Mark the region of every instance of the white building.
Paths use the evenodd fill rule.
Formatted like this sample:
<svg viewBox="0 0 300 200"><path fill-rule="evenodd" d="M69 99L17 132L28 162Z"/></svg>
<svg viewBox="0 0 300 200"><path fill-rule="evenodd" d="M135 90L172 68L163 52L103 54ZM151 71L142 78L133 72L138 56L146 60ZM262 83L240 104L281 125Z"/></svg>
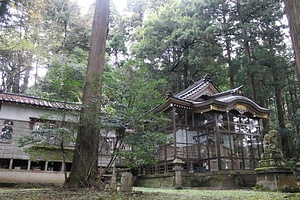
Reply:
<svg viewBox="0 0 300 200"><path fill-rule="evenodd" d="M0 143L0 182L5 183L38 183L61 184L65 181L64 171L69 172L71 169L72 154L75 142L77 128L75 128L78 117L76 115L81 108L80 104L75 104L51 101L33 97L0 92L0 124L2 125ZM35 131L37 132L42 126L50 128L61 125L62 120L66 122L64 126L73 126L74 131L68 139L64 141L64 145L66 154L66 166L63 163L60 149L44 149L40 147L39 151L31 153L26 153L24 148L20 147L18 140L25 135L30 135ZM115 134L115 131L101 131L104 133L103 138L105 139L99 155L99 167L106 166L110 159L110 155ZM49 135L45 138L51 142L56 142L60 139L55 135Z"/></svg>

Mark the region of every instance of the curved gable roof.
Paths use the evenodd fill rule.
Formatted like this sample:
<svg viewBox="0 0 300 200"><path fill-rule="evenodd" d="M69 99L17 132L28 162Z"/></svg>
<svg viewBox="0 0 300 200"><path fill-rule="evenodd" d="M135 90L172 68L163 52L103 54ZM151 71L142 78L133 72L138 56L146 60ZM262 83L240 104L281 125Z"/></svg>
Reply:
<svg viewBox="0 0 300 200"><path fill-rule="evenodd" d="M241 90L243 86L240 86L236 88L222 92L213 84L212 80L210 75L208 74L198 81L184 90L175 95L169 95L167 101L153 110L156 112L160 112L165 110L171 107L179 107L194 110L194 112L206 112L212 110L224 111L223 112L235 109L241 113L245 112L249 112L257 116L264 118L272 111L262 107L247 97L242 94Z"/></svg>
<svg viewBox="0 0 300 200"><path fill-rule="evenodd" d="M195 100L199 98L200 96L205 95L211 95L219 93L221 91L213 84L212 79L210 74L208 74L203 77L203 78L196 82L192 85L175 95L173 96L180 99L191 100Z"/></svg>

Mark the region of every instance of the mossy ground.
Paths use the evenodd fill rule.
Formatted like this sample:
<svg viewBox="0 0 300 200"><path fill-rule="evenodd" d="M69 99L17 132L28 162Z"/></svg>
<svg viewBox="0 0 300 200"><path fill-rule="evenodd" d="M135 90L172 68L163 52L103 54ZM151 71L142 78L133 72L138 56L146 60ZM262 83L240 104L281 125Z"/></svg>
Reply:
<svg viewBox="0 0 300 200"><path fill-rule="evenodd" d="M172 189L144 188L134 188L133 192L129 194L114 193L106 191L91 189L86 189L74 190L64 189L57 187L48 187L46 188L41 187L37 188L0 188L0 199L15 200L19 199L26 200L31 199L29 200L41 199L45 200L52 199L60 199L64 200L71 199L79 199L121 200L125 199L136 200L147 200L174 199L178 200L183 199L192 199L227 200L243 199L252 200L271 200L292 199L296 200L300 199L300 193L285 193L277 192L257 191L249 189L226 189L206 188L174 190Z"/></svg>

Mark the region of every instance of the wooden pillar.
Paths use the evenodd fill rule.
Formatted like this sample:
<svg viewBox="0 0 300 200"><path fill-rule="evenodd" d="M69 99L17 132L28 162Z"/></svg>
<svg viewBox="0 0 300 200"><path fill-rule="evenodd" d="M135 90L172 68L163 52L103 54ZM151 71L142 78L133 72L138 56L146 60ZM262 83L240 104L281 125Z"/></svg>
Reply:
<svg viewBox="0 0 300 200"><path fill-rule="evenodd" d="M250 167L251 169L255 169L255 160L254 156L253 141L254 137L251 135L247 135L247 137L250 137L250 153L251 151L249 158L250 163Z"/></svg>
<svg viewBox="0 0 300 200"><path fill-rule="evenodd" d="M167 173L168 172L167 167L167 145L164 145L165 158L164 163L164 173Z"/></svg>
<svg viewBox="0 0 300 200"><path fill-rule="evenodd" d="M185 112L185 125L186 127L188 123L187 119L187 114L188 116L187 111L186 109Z"/></svg>
<svg viewBox="0 0 300 200"><path fill-rule="evenodd" d="M200 139L199 128L197 131L197 146L198 160L198 166L200 162L200 159L202 159L201 156L201 150Z"/></svg>
<svg viewBox="0 0 300 200"><path fill-rule="evenodd" d="M239 144L240 144L242 159L242 168L244 171L245 167L245 160L244 151L243 140L240 139L242 138L239 138L239 141L241 141ZM245 135L242 136L245 137Z"/></svg>
<svg viewBox="0 0 300 200"><path fill-rule="evenodd" d="M177 108L173 107L173 133L174 147L174 159L176 158L177 154L177 147L176 132L176 109Z"/></svg>
<svg viewBox="0 0 300 200"><path fill-rule="evenodd" d="M192 125L195 126L195 114L193 110L192 113Z"/></svg>
<svg viewBox="0 0 300 200"><path fill-rule="evenodd" d="M188 124L188 119L187 121L188 116L188 112L189 111L185 110L185 126L184 130L185 128L185 133L186 137L185 138L186 154L186 162L188 167L190 163L189 161L189 159L190 161L189 156L190 151L189 153L188 138L188 128L187 130Z"/></svg>
<svg viewBox="0 0 300 200"><path fill-rule="evenodd" d="M263 130L260 128L264 126L262 124L264 119L260 119L259 122L260 125L259 128L260 135L263 137L259 137L257 141L258 143L258 155L260 159L263 153L263 139L264 135L265 135L263 131L268 131L266 132L267 134L269 130L268 129L270 128L268 127L267 129Z"/></svg>
<svg viewBox="0 0 300 200"><path fill-rule="evenodd" d="M215 139L217 147L217 153L216 151L217 155L218 165L218 170L222 170L221 159L220 144L220 136L218 122L218 113L215 113L214 116L215 124L214 122L215 126Z"/></svg>
<svg viewBox="0 0 300 200"><path fill-rule="evenodd" d="M231 116L229 112L227 113L228 119L228 127L229 125L228 129L230 133L231 155L230 154L232 169L234 170L237 160L238 159L234 156L232 155L235 155L235 151L233 151L234 149L234 137L237 137L237 132L235 131L234 124L234 118L233 120L234 116L232 114Z"/></svg>
<svg viewBox="0 0 300 200"><path fill-rule="evenodd" d="M207 159L206 163L207 161L206 167L206 171L207 169L207 165L210 172L211 171L211 167L210 162L211 157L209 143L208 132L208 128L206 124L205 126L205 130L206 134L205 135L206 139L206 143L205 146L206 144L207 155Z"/></svg>
<svg viewBox="0 0 300 200"><path fill-rule="evenodd" d="M186 162L189 163L189 155L188 140L188 136L187 129L185 126L185 137L186 135L185 139L186 153Z"/></svg>

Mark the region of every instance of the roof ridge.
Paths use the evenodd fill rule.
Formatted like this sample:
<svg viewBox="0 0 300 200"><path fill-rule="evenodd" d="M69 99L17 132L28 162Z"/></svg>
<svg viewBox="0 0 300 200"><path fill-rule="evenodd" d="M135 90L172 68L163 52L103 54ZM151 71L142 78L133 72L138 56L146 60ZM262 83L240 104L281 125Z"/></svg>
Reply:
<svg viewBox="0 0 300 200"><path fill-rule="evenodd" d="M241 89L242 87L243 89L243 85L241 85L237 87L232 89L228 90L215 94L211 95L211 97L216 97L221 96L227 94L231 94L235 93Z"/></svg>
<svg viewBox="0 0 300 200"><path fill-rule="evenodd" d="M3 92L1 93L0 91L0 97L2 93L3 94L21 97L32 99L41 100L49 102L65 103L70 104L82 104L79 102L72 102L66 101L56 100L52 100L47 98L35 96L33 96L17 93Z"/></svg>
<svg viewBox="0 0 300 200"><path fill-rule="evenodd" d="M191 85L185 89L178 93L173 96L179 97L181 98L183 96L187 96L187 95L189 96L193 94L193 92L200 88L207 83L211 83L219 93L220 91L213 83L212 77L211 74L207 74L204 76L199 80L195 82Z"/></svg>
<svg viewBox="0 0 300 200"><path fill-rule="evenodd" d="M0 93L0 101L7 102L11 102L29 105L33 105L42 107L46 107L60 109L71 109L80 110L82 105L81 103L73 102L67 102L55 100L52 100L44 98L34 97L21 94L8 93L4 92L6 93Z"/></svg>

